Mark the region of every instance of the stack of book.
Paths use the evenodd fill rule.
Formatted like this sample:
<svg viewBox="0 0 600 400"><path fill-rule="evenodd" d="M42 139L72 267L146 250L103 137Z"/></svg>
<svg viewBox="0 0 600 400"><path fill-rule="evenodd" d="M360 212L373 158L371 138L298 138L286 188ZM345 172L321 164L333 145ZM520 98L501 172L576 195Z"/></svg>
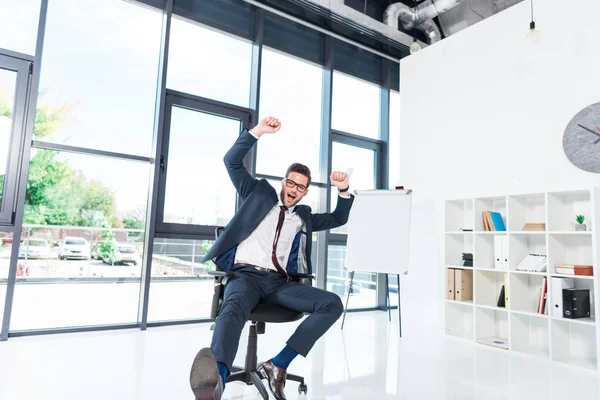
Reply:
<svg viewBox="0 0 600 400"><path fill-rule="evenodd" d="M557 274L570 275L589 276L593 276L593 265L581 265L563 264L559 264L561 265L556 265L555 269Z"/></svg>
<svg viewBox="0 0 600 400"><path fill-rule="evenodd" d="M486 211L482 213L483 217L483 225L485 231L506 231L505 224L501 214L497 212Z"/></svg>
<svg viewBox="0 0 600 400"><path fill-rule="evenodd" d="M473 254L471 253L463 253L462 260L463 258L463 266L468 267L473 267Z"/></svg>
<svg viewBox="0 0 600 400"><path fill-rule="evenodd" d="M525 231L545 231L546 229L546 224L544 223L526 223L523 228L522 230Z"/></svg>

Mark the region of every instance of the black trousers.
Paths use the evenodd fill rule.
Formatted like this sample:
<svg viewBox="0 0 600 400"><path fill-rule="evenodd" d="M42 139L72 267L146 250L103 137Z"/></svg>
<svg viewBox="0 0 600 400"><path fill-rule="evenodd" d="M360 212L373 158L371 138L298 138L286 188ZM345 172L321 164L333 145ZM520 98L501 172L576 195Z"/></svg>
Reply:
<svg viewBox="0 0 600 400"><path fill-rule="evenodd" d="M213 334L211 348L215 355L217 361L225 364L230 370L237 352L242 329L247 321L251 312L261 301L291 309L300 312L311 313L299 326L287 342L288 346L301 355L305 357L319 338L338 320L343 311L343 305L340 297L333 293L321 289L291 281L287 282L280 274L260 271L255 269L236 265L233 270L234 276L230 278L225 287L224 300Z"/></svg>

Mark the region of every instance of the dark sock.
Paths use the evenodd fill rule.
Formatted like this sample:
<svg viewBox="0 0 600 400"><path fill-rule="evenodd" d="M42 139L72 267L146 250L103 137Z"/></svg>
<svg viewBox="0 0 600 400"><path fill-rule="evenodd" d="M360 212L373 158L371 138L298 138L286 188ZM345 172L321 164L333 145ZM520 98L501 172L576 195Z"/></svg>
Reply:
<svg viewBox="0 0 600 400"><path fill-rule="evenodd" d="M217 365L218 365L219 375L221 376L223 384L223 390L225 387L226 380L229 374L229 371L227 367L224 363L218 362Z"/></svg>
<svg viewBox="0 0 600 400"><path fill-rule="evenodd" d="M273 364L279 368L286 369L286 371L290 364L298 354L297 352L287 345L286 345L284 349L275 357L273 359Z"/></svg>

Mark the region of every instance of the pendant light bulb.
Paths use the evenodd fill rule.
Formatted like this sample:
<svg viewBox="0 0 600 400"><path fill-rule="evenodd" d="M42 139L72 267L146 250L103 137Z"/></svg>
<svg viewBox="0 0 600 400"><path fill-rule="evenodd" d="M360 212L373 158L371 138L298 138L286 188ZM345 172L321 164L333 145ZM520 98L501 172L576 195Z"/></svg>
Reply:
<svg viewBox="0 0 600 400"><path fill-rule="evenodd" d="M540 32L535 29L534 14L533 4L533 0L530 0L531 14L530 30L529 31L526 36L526 39L529 43L534 44L539 44L540 40L541 40L540 33Z"/></svg>
<svg viewBox="0 0 600 400"><path fill-rule="evenodd" d="M412 54L421 50L422 48L420 44L418 42L416 38L414 38L413 42L410 47L410 53Z"/></svg>

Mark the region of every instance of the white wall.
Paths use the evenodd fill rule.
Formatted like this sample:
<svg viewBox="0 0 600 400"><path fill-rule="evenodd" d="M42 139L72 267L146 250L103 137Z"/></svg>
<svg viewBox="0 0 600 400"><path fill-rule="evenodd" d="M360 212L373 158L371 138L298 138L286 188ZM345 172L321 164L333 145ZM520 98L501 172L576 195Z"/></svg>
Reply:
<svg viewBox="0 0 600 400"><path fill-rule="evenodd" d="M403 311L405 315L431 319L439 325L443 325L443 203L444 199L577 188L600 184L600 176L582 171L570 164L562 150L562 135L571 118L584 107L600 101L600 0L534 0L536 25L541 33L541 43L533 46L524 40L530 26L529 1L525 1L401 61L401 100L400 173L402 185L414 189L414 210L412 226L410 271L403 284Z"/></svg>

